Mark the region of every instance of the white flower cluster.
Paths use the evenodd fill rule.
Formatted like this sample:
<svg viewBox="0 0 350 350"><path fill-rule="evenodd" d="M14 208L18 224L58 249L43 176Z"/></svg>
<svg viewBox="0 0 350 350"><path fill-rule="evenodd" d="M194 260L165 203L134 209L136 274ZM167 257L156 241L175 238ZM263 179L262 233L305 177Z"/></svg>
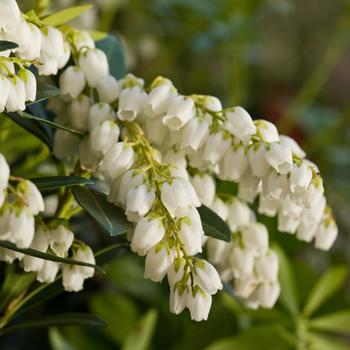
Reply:
<svg viewBox="0 0 350 350"><path fill-rule="evenodd" d="M10 169L3 155L0 153L0 240L14 243L17 247L22 249L31 248L37 251L48 253L61 257L67 257L69 249L73 252L70 258L79 261L94 264L95 262L94 256L90 248L81 242L74 241L74 234L60 221L54 220L47 225L40 221L40 218L35 218L39 213L44 211L44 201L42 195L34 184L28 180L16 177L11 180L17 183L16 188L9 183L10 179ZM25 272L36 272L38 281L44 283L52 283L55 279L60 267L62 267L63 279L63 284L66 291L80 291L83 287L84 279L92 277L94 273L94 269L90 267L62 264L49 260L45 260L12 250L0 247L0 260L10 263L18 259Z"/></svg>
<svg viewBox="0 0 350 350"><path fill-rule="evenodd" d="M40 75L56 75L59 69L66 65L70 57L70 49L61 32L57 29L53 27L43 25L38 18L21 13L19 8L15 0L0 0L0 41L8 41L18 44L17 48L10 50L0 51L0 113L6 109L9 112L24 110L26 101L34 101L36 97L37 86L35 76L29 68L32 65L36 67Z"/></svg>

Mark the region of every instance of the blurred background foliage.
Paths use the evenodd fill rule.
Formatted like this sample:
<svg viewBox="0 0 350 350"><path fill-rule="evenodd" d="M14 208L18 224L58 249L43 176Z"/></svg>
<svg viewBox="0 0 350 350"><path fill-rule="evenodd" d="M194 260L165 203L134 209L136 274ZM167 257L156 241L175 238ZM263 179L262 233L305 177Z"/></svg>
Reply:
<svg viewBox="0 0 350 350"><path fill-rule="evenodd" d="M130 350L163 349L204 349L208 350L293 349L350 349L350 316L349 285L347 274L350 258L350 65L350 0L95 0L93 9L88 11L75 24L79 26L117 34L122 40L126 55L128 70L150 82L157 74L169 77L183 94L198 93L218 96L226 106L242 105L256 118L263 118L275 122L281 131L294 137L305 148L309 157L320 166L330 204L334 209L340 231L335 247L328 253L320 252L286 234L277 233L275 220L260 218L268 225L272 239L280 246L282 295L275 310L250 311L243 308L233 296L229 287L215 298L209 321L198 324L191 322L187 313L177 316L169 315L167 286L155 284L143 278L143 260L130 253L117 257L108 264L106 275L97 274L81 294L64 293L30 311L29 316L42 312L88 310L99 315L110 324L104 331L72 327L52 328L48 331L28 331L6 336L0 339L1 349L29 349L34 348L59 350L122 349ZM42 144L9 121L0 119L0 151L6 154L17 171L35 175L49 171L45 162L49 152ZM88 242L98 248L109 242L88 217L75 220L76 229ZM51 3L54 10L86 1L59 0ZM44 6L49 0L22 0L22 6L27 8Z"/></svg>

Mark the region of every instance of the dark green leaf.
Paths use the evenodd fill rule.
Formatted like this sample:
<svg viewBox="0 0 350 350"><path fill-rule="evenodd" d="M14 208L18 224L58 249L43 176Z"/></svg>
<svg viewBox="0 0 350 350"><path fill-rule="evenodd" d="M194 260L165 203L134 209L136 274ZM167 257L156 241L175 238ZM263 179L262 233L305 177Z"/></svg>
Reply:
<svg viewBox="0 0 350 350"><path fill-rule="evenodd" d="M91 185L95 182L91 179L75 176L55 176L53 177L42 177L29 179L38 187L38 189L42 191L57 189L63 187L69 187L77 185Z"/></svg>
<svg viewBox="0 0 350 350"><path fill-rule="evenodd" d="M51 315L47 316L37 320L33 320L20 323L7 327L2 330L0 334L3 334L25 329L35 329L46 328L54 326L64 326L71 325L103 328L107 326L107 325L103 320L98 317L94 315L83 313L61 313L63 314Z"/></svg>
<svg viewBox="0 0 350 350"><path fill-rule="evenodd" d="M0 43L0 51L3 51L10 50L14 49L18 47L18 44L14 43L15 42L1 40Z"/></svg>
<svg viewBox="0 0 350 350"><path fill-rule="evenodd" d="M3 115L9 118L17 124L35 136L42 141L52 149L53 139L53 135L49 133L50 132L37 121L35 120L26 119L21 117L16 113L7 113Z"/></svg>
<svg viewBox="0 0 350 350"><path fill-rule="evenodd" d="M337 292L342 286L345 282L348 272L346 267L342 266L338 266L330 269L320 278L312 290L306 302L303 311L303 316L308 317L313 313L325 302Z"/></svg>
<svg viewBox="0 0 350 350"><path fill-rule="evenodd" d="M226 223L214 212L206 206L203 205L197 209L200 215L204 231L206 235L217 239L229 242L231 241L231 231Z"/></svg>
<svg viewBox="0 0 350 350"><path fill-rule="evenodd" d="M281 293L280 300L284 307L289 311L291 315L296 316L299 312L298 297L296 283L295 279L295 275L288 259L282 248L274 244L273 248L278 255L279 259L279 279L281 286Z"/></svg>
<svg viewBox="0 0 350 350"><path fill-rule="evenodd" d="M46 253L36 250L30 248L26 249L23 249L19 248L14 244L10 242L4 241L0 241L0 246L4 248L12 250L28 255L46 260L58 262L73 265L85 266L93 268L102 271L104 270L100 267L96 265L92 264L67 258L63 258L52 254Z"/></svg>
<svg viewBox="0 0 350 350"><path fill-rule="evenodd" d="M110 74L114 76L115 78L119 79L124 76L126 72L124 55L123 48L121 42L118 37L112 35L108 35L105 39L101 40L96 43L96 47L102 50L106 54L109 64L110 70Z"/></svg>
<svg viewBox="0 0 350 350"><path fill-rule="evenodd" d="M92 7L92 4L85 4L87 5L76 6L68 8L65 9L54 13L43 18L42 21L45 25L54 26L58 26L66 23L78 17L83 13Z"/></svg>
<svg viewBox="0 0 350 350"><path fill-rule="evenodd" d="M38 83L37 90L36 98L35 101L30 102L26 103L27 106L32 105L50 98L60 95L60 89L54 85L45 83Z"/></svg>
<svg viewBox="0 0 350 350"><path fill-rule="evenodd" d="M52 350L76 350L76 348L71 344L70 344L68 340L64 338L64 337L56 327L53 327L49 329L49 340Z"/></svg>
<svg viewBox="0 0 350 350"><path fill-rule="evenodd" d="M308 345L307 349L310 350L349 350L349 342L343 342L336 340L331 337L322 335L317 333L309 332L305 335L307 336Z"/></svg>
<svg viewBox="0 0 350 350"><path fill-rule="evenodd" d="M310 320L308 324L309 324L310 328L317 330L331 331L333 332L350 334L350 309L346 310L343 310L322 316L315 318Z"/></svg>
<svg viewBox="0 0 350 350"><path fill-rule="evenodd" d="M133 228L132 224L128 222L125 215L123 210L108 202L106 195L100 192L84 187L73 187L72 192L75 198L82 208L83 208L95 219L108 234L113 236L122 234L131 231Z"/></svg>
<svg viewBox="0 0 350 350"><path fill-rule="evenodd" d="M80 136L84 136L85 134L85 132L84 132L67 127L56 123L46 119L34 116L28 113L19 111L17 113L20 117L25 119L32 120L48 125L56 129L59 129L64 130L77 135Z"/></svg>

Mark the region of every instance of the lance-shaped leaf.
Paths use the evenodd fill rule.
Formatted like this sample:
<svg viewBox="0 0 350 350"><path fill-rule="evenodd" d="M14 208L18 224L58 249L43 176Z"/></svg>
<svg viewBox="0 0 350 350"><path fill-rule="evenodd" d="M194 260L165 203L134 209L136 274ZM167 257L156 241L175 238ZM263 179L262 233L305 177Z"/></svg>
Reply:
<svg viewBox="0 0 350 350"><path fill-rule="evenodd" d="M311 332L307 332L306 335L308 345L307 348L309 350L349 350L349 344L341 341L339 341L331 337L327 336L317 333Z"/></svg>
<svg viewBox="0 0 350 350"><path fill-rule="evenodd" d="M66 23L78 17L83 13L91 8L92 7L91 3L86 5L76 6L67 8L49 15L41 19L44 24L47 25L54 26L58 26Z"/></svg>
<svg viewBox="0 0 350 350"><path fill-rule="evenodd" d="M56 176L52 177L45 177L33 178L29 180L34 183L40 191L52 190L64 187L69 187L79 185L91 185L95 182L91 179L81 177L77 176Z"/></svg>
<svg viewBox="0 0 350 350"><path fill-rule="evenodd" d="M76 260L67 258L63 258L55 255L53 254L46 253L36 250L30 248L26 249L19 248L14 244L10 242L4 241L0 241L0 247L1 247L22 253L28 255L46 260L73 265L85 266L93 268L102 271L104 270L100 267L96 265Z"/></svg>
<svg viewBox="0 0 350 350"><path fill-rule="evenodd" d="M323 304L339 290L345 282L348 272L346 267L342 266L337 266L339 267L334 267L329 270L319 279L314 287L311 292L306 302L303 311L303 316L308 317L313 313Z"/></svg>
<svg viewBox="0 0 350 350"><path fill-rule="evenodd" d="M214 212L206 206L203 205L197 209L200 215L204 231L206 235L217 239L229 242L231 241L231 231L226 223Z"/></svg>
<svg viewBox="0 0 350 350"><path fill-rule="evenodd" d="M128 222L125 215L123 210L108 202L106 195L102 193L92 189L85 187L73 187L72 192L79 205L87 211L100 225L109 235L114 236L122 234L131 231L133 228L132 224Z"/></svg>
<svg viewBox="0 0 350 350"><path fill-rule="evenodd" d="M26 329L35 329L46 328L56 326L65 326L70 325L103 328L107 326L106 322L100 318L94 315L85 313L63 313L61 314L51 315L38 319L15 324L5 328L0 331L0 334L4 335L3 334Z"/></svg>
<svg viewBox="0 0 350 350"><path fill-rule="evenodd" d="M350 309L346 309L348 310L343 310L322 316L312 319L307 323L311 329L327 331L339 333L350 334Z"/></svg>
<svg viewBox="0 0 350 350"><path fill-rule="evenodd" d="M37 90L36 98L35 101L28 101L26 104L27 106L35 104L51 98L60 95L60 89L54 85L45 83L38 83Z"/></svg>
<svg viewBox="0 0 350 350"><path fill-rule="evenodd" d="M3 51L10 50L14 49L18 47L18 44L10 41L6 41L2 40L0 42L0 51Z"/></svg>

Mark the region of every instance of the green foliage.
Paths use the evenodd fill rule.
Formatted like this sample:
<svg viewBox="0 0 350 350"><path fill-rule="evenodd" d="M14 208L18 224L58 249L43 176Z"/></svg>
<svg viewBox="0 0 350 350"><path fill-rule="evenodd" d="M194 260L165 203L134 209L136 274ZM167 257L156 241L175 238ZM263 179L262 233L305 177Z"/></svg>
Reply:
<svg viewBox="0 0 350 350"><path fill-rule="evenodd" d="M0 40L0 52L3 51L10 50L14 49L18 47L18 44L14 43L15 42Z"/></svg>
<svg viewBox="0 0 350 350"><path fill-rule="evenodd" d="M81 177L77 176L56 176L52 177L42 177L29 179L38 187L39 190L44 191L51 190L68 187L80 185L93 185L94 181L91 179Z"/></svg>
<svg viewBox="0 0 350 350"><path fill-rule="evenodd" d="M86 5L70 7L60 11L54 13L43 18L42 17L42 21L45 25L54 26L58 26L66 23L78 17L83 13L92 7L91 3Z"/></svg>

